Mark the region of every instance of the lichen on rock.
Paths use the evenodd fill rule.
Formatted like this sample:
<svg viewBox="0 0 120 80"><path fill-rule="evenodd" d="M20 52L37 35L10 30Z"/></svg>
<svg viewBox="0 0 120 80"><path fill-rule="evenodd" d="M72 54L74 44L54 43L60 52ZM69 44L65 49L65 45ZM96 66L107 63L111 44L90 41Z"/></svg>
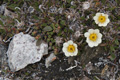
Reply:
<svg viewBox="0 0 120 80"><path fill-rule="evenodd" d="M7 53L9 68L10 66L11 71L17 71L25 67L29 64L35 63L39 61L40 61L43 56L43 55L48 54L48 44L43 42L38 46L36 46L36 42L37 42L34 37L33 37L28 34L23 34L22 32L18 34L17 34L14 36L12 41L10 42L9 47Z"/></svg>

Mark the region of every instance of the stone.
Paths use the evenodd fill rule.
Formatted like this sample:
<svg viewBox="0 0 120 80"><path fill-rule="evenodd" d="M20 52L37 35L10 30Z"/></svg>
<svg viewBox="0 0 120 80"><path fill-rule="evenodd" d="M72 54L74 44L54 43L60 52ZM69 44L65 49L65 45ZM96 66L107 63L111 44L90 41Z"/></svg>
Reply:
<svg viewBox="0 0 120 80"><path fill-rule="evenodd" d="M8 16L12 18L18 18L18 14L17 14L12 11L8 10L6 4L2 4L0 7L0 14L3 14L4 16Z"/></svg>
<svg viewBox="0 0 120 80"><path fill-rule="evenodd" d="M7 48L6 46L0 43L0 77L4 76L6 73L5 71L9 69L8 66L7 62L7 58L6 54ZM0 78L0 80L1 80L1 79Z"/></svg>
<svg viewBox="0 0 120 80"><path fill-rule="evenodd" d="M0 14L4 14L5 9L6 5L4 4L3 3L0 7Z"/></svg>
<svg viewBox="0 0 120 80"><path fill-rule="evenodd" d="M51 67L51 62L53 62L56 58L57 57L53 54L55 53L51 53L45 60L45 65L47 69L50 65Z"/></svg>
<svg viewBox="0 0 120 80"><path fill-rule="evenodd" d="M44 55L48 54L48 44L44 42L40 42L42 43L38 46L36 46L36 45L37 40L34 40L36 39L28 34L23 34L21 31L21 33L14 35L13 39L12 40L9 45L9 47L7 53L8 60L8 64L11 70L12 71L14 72L24 68L25 67L29 64L32 64L37 62L40 61L43 56Z"/></svg>

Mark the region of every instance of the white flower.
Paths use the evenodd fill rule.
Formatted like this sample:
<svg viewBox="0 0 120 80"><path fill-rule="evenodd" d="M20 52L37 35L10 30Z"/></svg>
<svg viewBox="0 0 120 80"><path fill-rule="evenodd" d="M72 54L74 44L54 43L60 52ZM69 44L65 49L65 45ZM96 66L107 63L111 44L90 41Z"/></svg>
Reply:
<svg viewBox="0 0 120 80"><path fill-rule="evenodd" d="M107 14L101 13L96 13L96 15L92 18L94 19L96 24L98 24L98 26L105 26L103 27L107 26L107 25L110 21Z"/></svg>
<svg viewBox="0 0 120 80"><path fill-rule="evenodd" d="M89 29L88 32L87 32L83 35L87 38L86 41L90 47L98 46L102 41L101 38L102 38L102 34L100 33L98 29L93 30L95 29Z"/></svg>
<svg viewBox="0 0 120 80"><path fill-rule="evenodd" d="M63 48L62 49L65 55L65 56L69 57L70 56L76 56L78 52L77 46L78 45L72 42L74 41L70 40L69 41L64 43L63 46Z"/></svg>
<svg viewBox="0 0 120 80"><path fill-rule="evenodd" d="M90 2L84 2L82 8L83 6L83 9L87 10L90 6Z"/></svg>

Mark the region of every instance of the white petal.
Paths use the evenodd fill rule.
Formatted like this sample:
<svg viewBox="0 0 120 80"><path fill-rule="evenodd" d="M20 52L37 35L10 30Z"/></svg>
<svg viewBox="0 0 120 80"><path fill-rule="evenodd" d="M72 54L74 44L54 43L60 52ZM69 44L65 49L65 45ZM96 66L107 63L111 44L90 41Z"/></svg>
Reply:
<svg viewBox="0 0 120 80"><path fill-rule="evenodd" d="M106 25L107 27L108 22L107 24L106 22L101 25L105 27Z"/></svg>
<svg viewBox="0 0 120 80"><path fill-rule="evenodd" d="M87 38L86 41L87 43L91 42L89 38Z"/></svg>
<svg viewBox="0 0 120 80"><path fill-rule="evenodd" d="M98 19L101 14L102 13L96 13L96 14L93 18L96 24L98 24L99 23Z"/></svg>
<svg viewBox="0 0 120 80"><path fill-rule="evenodd" d="M98 18L99 17L95 16L93 18L96 24L98 24L99 23Z"/></svg>
<svg viewBox="0 0 120 80"><path fill-rule="evenodd" d="M94 32L97 34L99 34L99 29L95 29Z"/></svg>
<svg viewBox="0 0 120 80"><path fill-rule="evenodd" d="M93 29L89 29L88 31L89 33L93 33L94 30Z"/></svg>
<svg viewBox="0 0 120 80"><path fill-rule="evenodd" d="M106 14L103 15L108 19L108 15Z"/></svg>
<svg viewBox="0 0 120 80"><path fill-rule="evenodd" d="M94 23L99 24L99 21L97 20L94 21L96 22Z"/></svg>
<svg viewBox="0 0 120 80"><path fill-rule="evenodd" d="M99 44L100 43L94 42L94 46L98 46Z"/></svg>
<svg viewBox="0 0 120 80"><path fill-rule="evenodd" d="M94 45L93 41L91 41L88 37L86 41L90 47L93 47Z"/></svg>
<svg viewBox="0 0 120 80"><path fill-rule="evenodd" d="M72 45L73 43L72 39L71 41L70 39L68 42L69 45Z"/></svg>
<svg viewBox="0 0 120 80"><path fill-rule="evenodd" d="M99 23L98 26L103 26L103 24L101 23Z"/></svg>
<svg viewBox="0 0 120 80"><path fill-rule="evenodd" d="M106 21L106 23L109 23L110 22L109 17Z"/></svg>
<svg viewBox="0 0 120 80"><path fill-rule="evenodd" d="M69 57L70 56L74 56L74 53L70 53Z"/></svg>
<svg viewBox="0 0 120 80"><path fill-rule="evenodd" d="M73 43L73 44L75 47L76 48L77 48L77 44Z"/></svg>
<svg viewBox="0 0 120 80"><path fill-rule="evenodd" d="M103 16L105 16L105 14L103 13L100 14Z"/></svg>
<svg viewBox="0 0 120 80"><path fill-rule="evenodd" d="M96 13L96 15L98 18L101 14L102 13Z"/></svg>
<svg viewBox="0 0 120 80"><path fill-rule="evenodd" d="M68 57L70 56L70 53L69 52L65 52L65 56Z"/></svg>
<svg viewBox="0 0 120 80"><path fill-rule="evenodd" d="M102 34L100 32L98 35L98 38L102 38Z"/></svg>
<svg viewBox="0 0 120 80"><path fill-rule="evenodd" d="M71 53L70 56L76 56L77 54L77 52L73 52L75 53Z"/></svg>
<svg viewBox="0 0 120 80"><path fill-rule="evenodd" d="M98 39L97 42L99 44L103 41L100 39Z"/></svg>
<svg viewBox="0 0 120 80"><path fill-rule="evenodd" d="M75 53L74 51L74 55L75 57L78 53L78 49L76 49Z"/></svg>
<svg viewBox="0 0 120 80"><path fill-rule="evenodd" d="M94 47L94 43L88 43L89 47Z"/></svg>
<svg viewBox="0 0 120 80"><path fill-rule="evenodd" d="M99 18L95 16L94 15L93 19L96 20Z"/></svg>
<svg viewBox="0 0 120 80"><path fill-rule="evenodd" d="M68 43L64 43L63 46L64 47L68 47L69 44Z"/></svg>
<svg viewBox="0 0 120 80"><path fill-rule="evenodd" d="M87 37L91 34L88 32L87 32L83 34L85 35L83 36Z"/></svg>
<svg viewBox="0 0 120 80"><path fill-rule="evenodd" d="M63 47L62 50L64 53L67 52L67 48L65 47Z"/></svg>

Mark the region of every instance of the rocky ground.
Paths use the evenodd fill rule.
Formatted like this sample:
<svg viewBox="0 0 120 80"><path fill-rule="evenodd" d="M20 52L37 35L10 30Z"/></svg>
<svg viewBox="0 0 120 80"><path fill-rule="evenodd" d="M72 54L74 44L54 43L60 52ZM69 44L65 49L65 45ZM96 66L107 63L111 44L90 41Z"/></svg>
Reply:
<svg viewBox="0 0 120 80"><path fill-rule="evenodd" d="M1 0L0 3L0 80L120 80L120 45L120 5L119 0L19 0ZM11 70L8 63L9 63L8 55L5 53L9 50L9 45L13 39L16 34L20 33L21 32L22 32L31 36L35 38L37 47L41 44L41 40L48 44L48 54L43 56L40 61L35 62L34 64L30 64L28 65L24 68L17 71L11 71ZM85 32L91 28L96 29L96 28L100 30L100 31L103 35L102 42L99 46L91 48L87 45L84 35ZM71 57L66 57L63 52L62 49L64 41L65 42L69 40L73 40L78 46L79 51L77 56ZM110 23L105 27L100 27L96 25L93 19L93 16L98 12L100 12L108 14L110 19ZM46 59L52 54L54 54L55 58L53 60L53 57L48 60L49 64L48 63L46 67Z"/></svg>

